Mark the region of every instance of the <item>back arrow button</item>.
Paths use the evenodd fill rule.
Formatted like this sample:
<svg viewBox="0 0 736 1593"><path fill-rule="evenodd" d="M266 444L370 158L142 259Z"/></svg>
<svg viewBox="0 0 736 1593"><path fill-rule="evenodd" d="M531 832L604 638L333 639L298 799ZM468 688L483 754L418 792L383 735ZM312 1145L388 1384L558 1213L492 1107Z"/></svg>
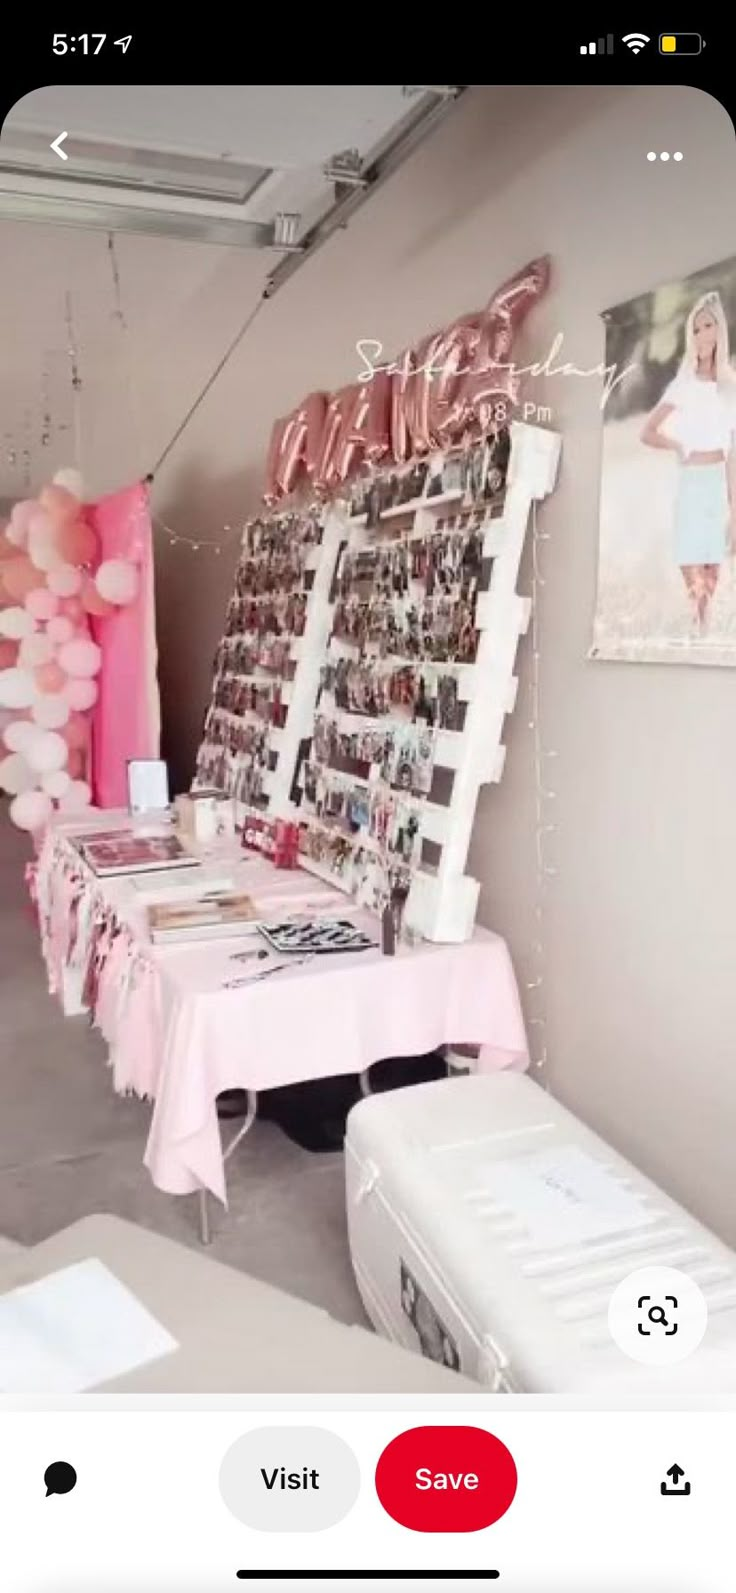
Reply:
<svg viewBox="0 0 736 1593"><path fill-rule="evenodd" d="M64 131L58 135L56 139L51 143L50 148L64 161L68 160L69 156L60 146L68 136L68 132Z"/></svg>

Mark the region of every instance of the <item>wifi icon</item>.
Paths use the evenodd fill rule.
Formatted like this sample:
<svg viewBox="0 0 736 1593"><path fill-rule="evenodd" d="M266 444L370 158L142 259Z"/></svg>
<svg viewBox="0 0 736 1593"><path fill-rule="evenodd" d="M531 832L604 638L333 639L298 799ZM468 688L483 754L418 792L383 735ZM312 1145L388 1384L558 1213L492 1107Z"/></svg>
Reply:
<svg viewBox="0 0 736 1593"><path fill-rule="evenodd" d="M622 37L622 41L634 54L638 54L650 41L650 37L640 33L631 33Z"/></svg>

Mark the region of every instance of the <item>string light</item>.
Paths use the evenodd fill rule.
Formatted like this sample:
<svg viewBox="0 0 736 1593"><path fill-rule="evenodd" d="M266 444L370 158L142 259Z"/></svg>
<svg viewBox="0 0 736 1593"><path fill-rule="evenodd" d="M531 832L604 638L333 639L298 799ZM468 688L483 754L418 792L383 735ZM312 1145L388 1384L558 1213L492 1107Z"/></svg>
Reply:
<svg viewBox="0 0 736 1593"><path fill-rule="evenodd" d="M544 1011L544 994L546 982L545 945L545 927L548 880L558 873L548 854L547 837L555 833L558 826L548 820L547 804L556 799L556 793L548 786L546 768L548 760L557 758L557 751L545 748L543 737L539 597L546 583L540 567L540 544L549 540L549 533L540 530L537 520L537 502L532 500L531 658L528 727L531 733L534 774L536 880L535 899L535 938L532 944L533 974L526 982L527 992L538 992L535 1003L537 1010L527 1019L529 1028L536 1031L536 1044L533 1064L545 1085L548 1058L546 1017Z"/></svg>
<svg viewBox="0 0 736 1593"><path fill-rule="evenodd" d="M174 531L160 516L152 514L151 518L153 526L166 537L170 546L174 546L178 544L189 547L192 552L212 552L218 556L230 546L233 535L242 536L245 525L237 526L223 525L222 537L206 539L200 536L194 537L189 537L178 531Z"/></svg>

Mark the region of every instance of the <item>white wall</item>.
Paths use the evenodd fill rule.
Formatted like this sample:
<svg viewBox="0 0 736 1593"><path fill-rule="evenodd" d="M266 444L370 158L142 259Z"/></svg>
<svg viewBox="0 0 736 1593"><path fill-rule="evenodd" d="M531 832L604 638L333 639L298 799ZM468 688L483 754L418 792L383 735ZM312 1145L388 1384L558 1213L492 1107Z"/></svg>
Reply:
<svg viewBox="0 0 736 1593"><path fill-rule="evenodd" d="M544 739L555 751L555 864L546 899L544 1004L551 1084L586 1119L735 1244L736 1004L734 909L736 900L734 678L729 671L587 662L595 581L601 417L596 379L549 382L546 396L565 441L560 489L544 510L546 575L540 610ZM733 127L719 104L694 89L493 89L475 90L439 132L336 239L265 310L156 482L155 508L173 529L206 537L255 506L270 422L313 386L335 387L356 373L355 339L380 336L389 352L483 300L503 276L540 251L553 255L555 284L526 341L536 354L562 329L568 357L580 367L596 366L603 352L601 309L736 251ZM124 238L117 242L130 349L115 319L105 239L69 231L2 226L0 268L8 330L0 379L0 433L25 405L37 414L42 350L63 350L63 294L71 286L83 357L83 463L93 489L107 489L150 466L258 293L263 258L160 240ZM190 769L235 553L219 558L169 546L162 535L158 555L162 672L169 743L182 776ZM482 920L508 936L523 986L531 976L536 902L533 761L523 681L503 783L481 799L471 862L483 883ZM69 453L63 437L35 458L36 471ZM649 148L684 151L682 164L647 163ZM2 448L0 494L19 490Z"/></svg>

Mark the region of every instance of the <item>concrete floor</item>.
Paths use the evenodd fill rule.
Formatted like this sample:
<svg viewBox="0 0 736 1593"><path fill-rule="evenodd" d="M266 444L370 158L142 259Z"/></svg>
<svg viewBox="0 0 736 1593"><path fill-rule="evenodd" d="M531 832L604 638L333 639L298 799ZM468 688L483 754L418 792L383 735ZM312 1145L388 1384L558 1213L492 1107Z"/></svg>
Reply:
<svg viewBox="0 0 736 1593"><path fill-rule="evenodd" d="M27 899L22 869L30 851L27 840L12 828L0 803L0 1235L22 1244L33 1244L89 1213L110 1212L198 1248L196 1199L166 1196L155 1189L141 1163L151 1107L114 1094L106 1067L104 1043L84 1018L63 1019L56 1000L48 996L35 925ZM230 1209L225 1213L213 1207L212 1256L319 1305L348 1324L366 1321L352 1276L345 1225L342 1155L309 1153L294 1145L275 1124L258 1122L229 1165Z"/></svg>

